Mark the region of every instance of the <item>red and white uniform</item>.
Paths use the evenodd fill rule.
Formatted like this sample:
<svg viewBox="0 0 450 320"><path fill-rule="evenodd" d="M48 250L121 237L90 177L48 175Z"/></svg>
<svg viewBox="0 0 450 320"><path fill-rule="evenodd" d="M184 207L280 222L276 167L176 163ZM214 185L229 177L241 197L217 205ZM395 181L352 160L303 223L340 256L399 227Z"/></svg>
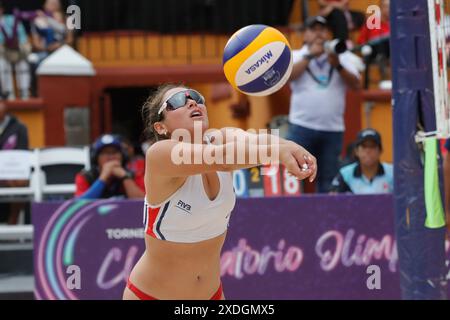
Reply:
<svg viewBox="0 0 450 320"><path fill-rule="evenodd" d="M194 243L210 239L218 236L224 233L227 229L231 212L234 207L236 199L233 187L232 174L229 172L217 172L220 184L220 188L218 194L214 200L210 200L207 195L204 188L201 174L189 176L183 185L166 200L160 204L156 205L150 205L145 200L144 211L144 219L145 233L157 239L185 243Z"/></svg>

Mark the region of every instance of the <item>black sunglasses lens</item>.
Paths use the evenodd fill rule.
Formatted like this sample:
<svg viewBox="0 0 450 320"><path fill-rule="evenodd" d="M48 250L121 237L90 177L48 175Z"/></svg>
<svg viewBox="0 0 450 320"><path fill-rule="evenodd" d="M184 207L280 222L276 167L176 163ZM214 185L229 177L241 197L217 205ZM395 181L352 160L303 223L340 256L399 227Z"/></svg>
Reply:
<svg viewBox="0 0 450 320"><path fill-rule="evenodd" d="M170 98L167 102L167 109L170 110L175 110L179 108L184 106L186 103L186 96L184 92L179 92Z"/></svg>
<svg viewBox="0 0 450 320"><path fill-rule="evenodd" d="M196 103L203 104L205 103L204 99L198 92L193 90L189 90L188 93L189 93L189 97L193 99L192 100L196 101Z"/></svg>
<svg viewBox="0 0 450 320"><path fill-rule="evenodd" d="M205 102L203 97L196 91L192 90L187 90L189 91L185 91L177 93L168 100L167 101L167 110L172 111L182 107L186 105L187 101L188 98L193 100L197 103L200 104L204 104Z"/></svg>

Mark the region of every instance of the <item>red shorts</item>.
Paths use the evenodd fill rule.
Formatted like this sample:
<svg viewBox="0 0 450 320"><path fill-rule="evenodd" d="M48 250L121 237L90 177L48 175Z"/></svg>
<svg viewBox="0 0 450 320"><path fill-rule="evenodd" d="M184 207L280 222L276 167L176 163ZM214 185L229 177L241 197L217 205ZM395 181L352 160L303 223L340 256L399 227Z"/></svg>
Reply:
<svg viewBox="0 0 450 320"><path fill-rule="evenodd" d="M143 292L139 289L128 279L127 284L127 288L131 291L141 300L158 300L158 299L147 294ZM217 291L216 292L209 300L220 300L222 296L223 289L222 288L222 283L220 283L220 285Z"/></svg>

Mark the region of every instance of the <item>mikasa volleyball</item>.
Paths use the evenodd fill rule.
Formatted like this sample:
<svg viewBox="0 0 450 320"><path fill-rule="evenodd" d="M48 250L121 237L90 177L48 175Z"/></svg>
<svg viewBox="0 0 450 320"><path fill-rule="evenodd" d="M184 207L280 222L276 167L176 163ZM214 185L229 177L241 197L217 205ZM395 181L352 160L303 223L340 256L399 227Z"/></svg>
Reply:
<svg viewBox="0 0 450 320"><path fill-rule="evenodd" d="M264 96L269 95L279 90L287 81L291 73L293 64L292 59L291 48L287 40L283 34L275 28L264 25L249 25L239 30L232 35L226 45L224 50L223 61L223 67L226 78L233 87L245 94L256 96Z"/></svg>

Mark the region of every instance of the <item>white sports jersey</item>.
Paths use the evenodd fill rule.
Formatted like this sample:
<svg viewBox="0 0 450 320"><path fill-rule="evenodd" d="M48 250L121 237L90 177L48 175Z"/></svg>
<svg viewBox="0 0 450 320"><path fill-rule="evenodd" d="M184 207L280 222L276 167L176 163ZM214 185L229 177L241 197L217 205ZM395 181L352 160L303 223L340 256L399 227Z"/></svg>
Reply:
<svg viewBox="0 0 450 320"><path fill-rule="evenodd" d="M226 231L230 217L231 212L234 207L236 199L234 192L233 185L232 176L230 172L217 172L219 180L220 186L219 192L215 199L211 201L208 197L204 188L201 174L188 177L183 185L173 194L161 204L153 206L149 204L145 200L144 211L144 219L145 233L155 238L174 242L191 243L198 242L213 238L222 234Z"/></svg>
<svg viewBox="0 0 450 320"><path fill-rule="evenodd" d="M308 66L309 72L305 71L302 75L290 83L292 93L290 106L289 121L294 124L305 127L309 129L330 132L342 132L345 130L344 121L345 100L346 96L347 86L337 70L333 69L329 63L327 54L323 54L322 56L312 59ZM358 70L354 61L360 59L355 55L348 51L339 55L339 60L343 67L356 76L360 77ZM299 50L293 50L293 59L294 63L301 61L310 52L306 45Z"/></svg>

